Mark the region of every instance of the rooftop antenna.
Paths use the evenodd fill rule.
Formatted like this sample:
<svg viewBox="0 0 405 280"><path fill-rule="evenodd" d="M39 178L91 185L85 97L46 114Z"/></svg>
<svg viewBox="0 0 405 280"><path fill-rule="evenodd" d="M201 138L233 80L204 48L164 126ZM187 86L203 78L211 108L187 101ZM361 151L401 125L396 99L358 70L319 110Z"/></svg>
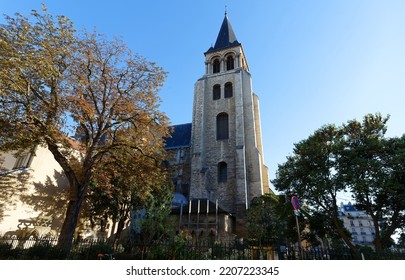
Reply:
<svg viewBox="0 0 405 280"><path fill-rule="evenodd" d="M225 16L227 16L227 5L225 5Z"/></svg>

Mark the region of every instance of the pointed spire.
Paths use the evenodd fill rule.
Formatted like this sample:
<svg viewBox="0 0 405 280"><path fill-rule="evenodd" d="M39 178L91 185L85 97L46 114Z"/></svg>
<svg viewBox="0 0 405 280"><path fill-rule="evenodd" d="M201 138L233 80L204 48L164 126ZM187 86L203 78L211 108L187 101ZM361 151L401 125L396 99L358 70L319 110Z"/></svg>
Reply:
<svg viewBox="0 0 405 280"><path fill-rule="evenodd" d="M225 9L225 16L223 21L219 32L217 38L215 45L206 52L210 52L229 47L234 46L240 45L240 44L237 40L229 20L227 16L227 12Z"/></svg>

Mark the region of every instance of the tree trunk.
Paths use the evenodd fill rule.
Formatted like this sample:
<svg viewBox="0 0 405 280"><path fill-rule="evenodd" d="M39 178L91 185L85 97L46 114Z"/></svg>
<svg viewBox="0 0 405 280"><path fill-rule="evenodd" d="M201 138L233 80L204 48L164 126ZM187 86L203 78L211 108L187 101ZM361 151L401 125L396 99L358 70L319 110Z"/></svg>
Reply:
<svg viewBox="0 0 405 280"><path fill-rule="evenodd" d="M125 225L125 222L126 218L122 216L119 220L116 233L115 232L114 244L116 244L118 240L119 242L120 237Z"/></svg>
<svg viewBox="0 0 405 280"><path fill-rule="evenodd" d="M352 254L355 259L361 259L361 254L351 241L350 239L345 233L343 229L340 225L339 223L339 219L335 214L333 217L333 221L340 237L342 238L345 243L349 248Z"/></svg>
<svg viewBox="0 0 405 280"><path fill-rule="evenodd" d="M395 210L391 217L391 224L388 228L387 227L383 233L380 231L378 222L378 218L376 218L380 215L376 215L372 216L374 225L375 233L375 238L374 242L377 253L381 253L385 248L395 230L398 226L396 221L398 220L399 215L399 211Z"/></svg>
<svg viewBox="0 0 405 280"><path fill-rule="evenodd" d="M70 253L72 246L74 235L79 218L80 211L84 196L82 195L75 200L70 200L68 204L66 212L65 219L60 232L57 246L62 249L66 258Z"/></svg>
<svg viewBox="0 0 405 280"><path fill-rule="evenodd" d="M74 235L78 221L82 204L91 176L91 172L85 172L86 175L84 180L85 184L83 185L78 182L75 171L70 164L68 158L60 152L59 147L56 140L48 136L45 137L48 148L62 168L69 182L70 188L70 196L63 224L59 236L57 246L64 252L64 256L68 257L71 249ZM90 168L86 169L90 171Z"/></svg>
<svg viewBox="0 0 405 280"><path fill-rule="evenodd" d="M125 207L122 212L119 219L117 229L114 240L114 244L116 244L117 241L119 241L121 234L124 229L125 225L125 222L128 220L130 212L127 207L123 206Z"/></svg>
<svg viewBox="0 0 405 280"><path fill-rule="evenodd" d="M381 252L383 250L383 246L380 236L376 235L376 236L374 241L375 249L377 252Z"/></svg>

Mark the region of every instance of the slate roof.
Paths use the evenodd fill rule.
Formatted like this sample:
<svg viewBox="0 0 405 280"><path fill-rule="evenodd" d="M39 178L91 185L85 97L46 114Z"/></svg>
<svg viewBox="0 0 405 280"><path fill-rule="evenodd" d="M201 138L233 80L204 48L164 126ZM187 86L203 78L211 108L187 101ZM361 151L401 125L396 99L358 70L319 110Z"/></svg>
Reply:
<svg viewBox="0 0 405 280"><path fill-rule="evenodd" d="M359 210L355 207L355 206L349 203L350 204L344 204L344 205L342 204L340 209L338 211L338 216L345 216L347 215L347 212L363 212ZM350 213L348 213L349 217L350 215Z"/></svg>
<svg viewBox="0 0 405 280"><path fill-rule="evenodd" d="M237 41L237 40L229 20L226 14L225 13L225 17L222 23L215 45L208 50L207 53L234 46L237 46L241 44Z"/></svg>
<svg viewBox="0 0 405 280"><path fill-rule="evenodd" d="M353 205L349 204L345 205L343 205L344 210L347 211L351 211L355 212L353 211L358 211Z"/></svg>
<svg viewBox="0 0 405 280"><path fill-rule="evenodd" d="M166 143L165 149L167 150L174 149L190 147L191 139L191 133L192 125L191 123L187 123L185 124L176 125L169 127L174 130L173 131L171 135L171 138L166 138L164 139Z"/></svg>

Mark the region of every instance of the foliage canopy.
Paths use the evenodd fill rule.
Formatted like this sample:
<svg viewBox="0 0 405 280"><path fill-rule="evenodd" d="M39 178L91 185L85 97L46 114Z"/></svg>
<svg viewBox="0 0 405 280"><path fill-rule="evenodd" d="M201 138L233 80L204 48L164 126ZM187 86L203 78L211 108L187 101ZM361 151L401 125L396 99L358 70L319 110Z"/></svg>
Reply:
<svg viewBox="0 0 405 280"><path fill-rule="evenodd" d="M120 39L111 40L95 32L77 32L72 21L64 16L51 16L44 7L42 12L33 10L28 18L18 13L13 17L5 16L6 23L0 26L0 127L0 151L14 151L23 150L38 145L45 145L62 168L70 186L66 217L60 233L60 244L65 243L70 244L76 227L80 210L91 181L95 179L95 174L99 174L106 170L107 165L114 164L124 173L138 172L137 177L157 176L162 161L165 156L163 139L168 133L168 118L158 110L160 101L158 93L166 77L166 72L160 67L139 55L134 55ZM133 169L133 161L145 165L140 169ZM69 134L75 134L74 140ZM64 249L70 251L70 245Z"/></svg>
<svg viewBox="0 0 405 280"><path fill-rule="evenodd" d="M293 155L287 157L287 161L283 164L279 165L276 177L273 182L277 190L283 191L288 195L298 195L311 210L313 214L324 216L331 220L337 233L352 250L354 254L359 254L351 240L350 233L346 231L339 221L338 212L339 195L345 192L351 193L354 200L359 208L363 209L373 218L375 233L375 245L377 250L382 250L389 242L395 231L404 227L405 207L405 136L389 138L385 137L389 117L383 117L379 114L369 114L364 117L362 121L352 120L341 126L327 125L317 130L305 140L295 144Z"/></svg>

